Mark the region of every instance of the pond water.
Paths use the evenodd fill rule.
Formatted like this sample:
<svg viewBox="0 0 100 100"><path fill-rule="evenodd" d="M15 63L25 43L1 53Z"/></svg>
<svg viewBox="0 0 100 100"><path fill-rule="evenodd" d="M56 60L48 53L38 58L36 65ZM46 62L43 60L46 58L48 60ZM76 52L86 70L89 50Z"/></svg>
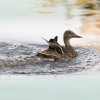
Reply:
<svg viewBox="0 0 100 100"><path fill-rule="evenodd" d="M100 87L99 89L100 79L99 75L100 67L100 27L100 0L0 0L0 39L0 100L42 100L40 99L47 100L62 100L60 99L67 100L100 100ZM52 60L37 58L33 56L37 54L36 53L47 48L47 44L45 42L41 37L48 39L52 38L55 36L59 36L59 43L63 45L63 41L62 37L65 30L71 30L83 37L82 39L72 39L71 42L75 49L79 53L78 57L59 62L53 62ZM75 73L76 75L72 75Z"/></svg>
<svg viewBox="0 0 100 100"><path fill-rule="evenodd" d="M45 44L45 40L44 42L41 37L48 39L57 35L59 36L59 43L63 44L63 40L62 37L65 30L71 30L84 37L83 39L76 39L72 40L72 43L76 44L80 44L87 45L87 40L91 45L90 41L94 45L99 44L100 40L99 38L100 36L100 1L98 0L53 0L9 0L1 0L0 3L0 8L1 6L0 13L0 39L2 40L28 42L42 44L42 43Z"/></svg>
<svg viewBox="0 0 100 100"><path fill-rule="evenodd" d="M0 73L17 73L26 73L30 74L37 73L42 73L42 74L46 72L49 73L58 73L67 72L67 73L79 71L97 66L100 61L100 52L93 49L92 48L98 49L100 50L100 18L100 3L98 0L94 1L92 0L88 1L88 0L83 1L79 0L37 0L39 1L33 0L28 1L26 0L8 0L10 1L5 0L0 2L0 7L3 9L0 9L0 40L1 38L0 47ZM66 65L66 61L60 62L55 62L47 60L39 59L35 57L36 53L47 48L47 44L46 43L41 37L48 39L55 37L56 35L58 36L58 40L60 44L64 45L62 37L65 30L71 30L83 37L84 38L78 39L73 39L72 38L71 43L74 47L77 46L77 48L75 48L79 55L77 58L67 61ZM18 67L13 67L16 66Z"/></svg>
<svg viewBox="0 0 100 100"><path fill-rule="evenodd" d="M99 79L98 75L93 76L83 75L72 75L66 76L68 75L52 76L52 75L50 76L1 76L0 79L0 99L3 100L23 100L21 99L28 100L61 100L61 99L66 100L66 99L71 100L90 100L100 100L100 81L100 77Z"/></svg>

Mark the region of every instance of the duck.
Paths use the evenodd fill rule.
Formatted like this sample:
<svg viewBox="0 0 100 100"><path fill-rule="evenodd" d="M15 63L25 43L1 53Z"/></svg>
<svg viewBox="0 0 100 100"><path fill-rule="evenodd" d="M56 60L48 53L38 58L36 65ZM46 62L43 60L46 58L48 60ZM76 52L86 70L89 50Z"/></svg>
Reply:
<svg viewBox="0 0 100 100"><path fill-rule="evenodd" d="M52 40L52 37L49 41L43 38L48 44L49 45L48 49L41 52L38 52L36 56L40 57L53 59L54 61L58 61L62 60L66 58L72 58L77 56L78 54L72 46L70 42L70 39L75 38L82 38L82 37L76 34L72 31L71 30L67 30L66 32L65 30L63 37L63 41L65 45L63 46L58 43L58 36L55 36Z"/></svg>

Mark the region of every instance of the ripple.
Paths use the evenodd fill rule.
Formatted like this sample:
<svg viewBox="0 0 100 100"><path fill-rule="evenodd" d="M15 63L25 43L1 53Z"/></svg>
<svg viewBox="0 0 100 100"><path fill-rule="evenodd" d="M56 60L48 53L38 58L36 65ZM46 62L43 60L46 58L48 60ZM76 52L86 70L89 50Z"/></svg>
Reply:
<svg viewBox="0 0 100 100"><path fill-rule="evenodd" d="M78 72L89 69L93 68L99 64L100 62L100 51L98 51L94 49L82 47L77 47L75 48L78 53L78 56L72 59L68 58L67 58L63 61L55 62L51 59L39 58L35 56L41 49L40 50L41 46L34 44L22 44L0 43L3 45L0 45L0 74L38 74L36 75L40 74L44 75L49 74L66 74L71 73ZM42 49L46 48L47 47L42 45Z"/></svg>

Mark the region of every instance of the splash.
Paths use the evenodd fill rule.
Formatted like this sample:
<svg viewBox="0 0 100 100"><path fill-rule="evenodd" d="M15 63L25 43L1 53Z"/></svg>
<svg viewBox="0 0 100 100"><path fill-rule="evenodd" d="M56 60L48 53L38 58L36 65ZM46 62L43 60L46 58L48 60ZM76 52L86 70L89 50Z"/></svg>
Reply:
<svg viewBox="0 0 100 100"><path fill-rule="evenodd" d="M93 68L96 66L100 65L100 52L94 49L87 48L81 47L77 47L75 48L78 53L78 56L72 59L67 58L63 61L55 62L51 59L40 58L36 57L37 52L41 51L41 49L39 48L45 49L48 47L45 45L29 44L15 43L11 43L3 42L1 43L0 44L0 74L42 74L46 75L47 74L65 74L77 72L81 72L81 71Z"/></svg>

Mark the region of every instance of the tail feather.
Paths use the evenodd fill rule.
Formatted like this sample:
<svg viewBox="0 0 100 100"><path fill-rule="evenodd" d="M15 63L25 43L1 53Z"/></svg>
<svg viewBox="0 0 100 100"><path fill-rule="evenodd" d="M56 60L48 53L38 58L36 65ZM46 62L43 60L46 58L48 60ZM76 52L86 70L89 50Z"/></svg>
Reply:
<svg viewBox="0 0 100 100"><path fill-rule="evenodd" d="M56 43L52 42L51 42L43 38L42 39L46 41L49 45L50 46L56 49L59 48L60 49L62 54L64 54L64 52L62 48L59 44L55 42Z"/></svg>

